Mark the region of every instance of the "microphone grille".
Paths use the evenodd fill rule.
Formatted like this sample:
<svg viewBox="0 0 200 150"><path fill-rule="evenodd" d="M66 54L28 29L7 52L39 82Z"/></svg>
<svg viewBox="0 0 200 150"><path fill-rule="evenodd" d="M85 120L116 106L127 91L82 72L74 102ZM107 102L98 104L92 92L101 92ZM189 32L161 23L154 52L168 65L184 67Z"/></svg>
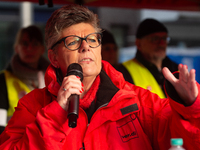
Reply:
<svg viewBox="0 0 200 150"><path fill-rule="evenodd" d="M83 73L81 65L80 65L77 63L73 63L69 65L67 71L67 76L71 75L75 75L79 77L80 77L81 82L83 79Z"/></svg>

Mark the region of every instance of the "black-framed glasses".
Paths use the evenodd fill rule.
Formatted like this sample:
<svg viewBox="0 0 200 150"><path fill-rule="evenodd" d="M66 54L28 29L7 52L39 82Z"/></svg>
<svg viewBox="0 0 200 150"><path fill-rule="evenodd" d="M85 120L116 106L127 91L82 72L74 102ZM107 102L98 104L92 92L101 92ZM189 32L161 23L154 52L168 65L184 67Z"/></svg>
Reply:
<svg viewBox="0 0 200 150"><path fill-rule="evenodd" d="M58 44L59 44L63 41L66 48L69 48L67 49L74 51L72 50L77 50L79 49L81 45L83 40L84 40L88 43L91 48L95 48L99 46L101 44L102 34L100 33L92 33L88 35L84 38L74 35L67 36L61 39L54 44L51 48L52 49Z"/></svg>
<svg viewBox="0 0 200 150"><path fill-rule="evenodd" d="M165 41L163 42L169 43L170 41L170 37L166 36L162 37L157 36L153 36L151 37L147 37L148 40L150 40L150 42L156 44L160 43L160 41Z"/></svg>

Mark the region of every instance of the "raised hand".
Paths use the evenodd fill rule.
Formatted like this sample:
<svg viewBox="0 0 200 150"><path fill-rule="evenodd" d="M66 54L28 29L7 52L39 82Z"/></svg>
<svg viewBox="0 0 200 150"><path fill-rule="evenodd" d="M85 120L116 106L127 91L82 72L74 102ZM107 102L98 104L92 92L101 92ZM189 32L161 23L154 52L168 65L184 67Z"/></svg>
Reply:
<svg viewBox="0 0 200 150"><path fill-rule="evenodd" d="M178 66L179 72L179 79L175 78L173 74L171 73L167 67L164 67L162 71L164 76L174 87L179 95L184 101L186 105L190 105L193 104L196 99L198 94L198 90L195 78L195 69L191 69L189 73L187 65L178 64L180 65Z"/></svg>

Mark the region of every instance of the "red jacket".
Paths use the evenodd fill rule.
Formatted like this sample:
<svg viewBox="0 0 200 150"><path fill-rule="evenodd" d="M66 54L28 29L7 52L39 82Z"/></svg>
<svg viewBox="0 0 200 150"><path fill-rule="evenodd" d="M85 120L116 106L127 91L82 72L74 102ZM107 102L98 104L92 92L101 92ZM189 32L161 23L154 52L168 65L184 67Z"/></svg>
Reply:
<svg viewBox="0 0 200 150"><path fill-rule="evenodd" d="M117 72L113 67L106 62L102 60L103 68L107 75L104 74L104 78L108 75L114 84L119 90L118 90L107 105L102 106L96 110L91 119L89 126L87 116L84 110L80 108L79 111L79 116L76 128L68 128L67 112L60 107L56 100L57 93L60 86L57 82L54 68L50 65L46 72L45 81L48 88L40 89L36 89L25 96L20 100L14 114L3 133L0 136L0 149L31 150L77 150L85 148L85 150L137 150L167 150L170 146L170 137L179 137L183 138L184 146L187 150L195 150L200 149L200 101L199 94L193 105L186 107L169 98L164 100L159 98L157 95L129 83L125 81L121 73ZM105 81L102 77L100 81Z"/></svg>

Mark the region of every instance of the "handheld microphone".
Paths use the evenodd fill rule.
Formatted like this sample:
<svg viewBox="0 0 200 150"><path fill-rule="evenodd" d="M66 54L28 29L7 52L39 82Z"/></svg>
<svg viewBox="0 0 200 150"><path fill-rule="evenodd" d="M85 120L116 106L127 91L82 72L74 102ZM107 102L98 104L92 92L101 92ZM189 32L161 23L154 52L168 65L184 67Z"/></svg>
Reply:
<svg viewBox="0 0 200 150"><path fill-rule="evenodd" d="M75 94L71 94L70 98L69 96L69 101L68 116L69 122L68 126L72 128L75 128L77 125L77 121L79 110L79 95ZM82 67L77 63L73 63L68 66L68 67L66 76L73 75L80 77L81 82L83 79Z"/></svg>

